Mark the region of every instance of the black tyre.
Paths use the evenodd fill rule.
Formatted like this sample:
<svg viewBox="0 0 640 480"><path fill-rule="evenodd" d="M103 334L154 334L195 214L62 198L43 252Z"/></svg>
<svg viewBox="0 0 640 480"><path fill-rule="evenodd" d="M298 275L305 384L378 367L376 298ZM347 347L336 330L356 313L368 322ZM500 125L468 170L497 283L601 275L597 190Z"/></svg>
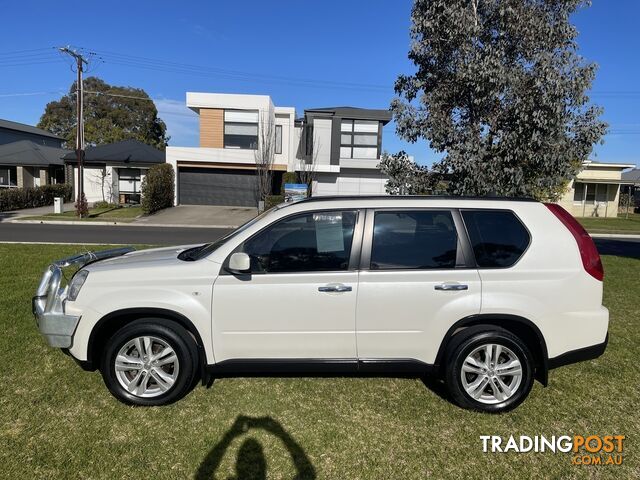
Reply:
<svg viewBox="0 0 640 480"><path fill-rule="evenodd" d="M524 342L510 332L499 327L479 325L463 330L454 337L447 348L445 371L445 382L453 401L463 408L494 413L504 412L515 408L527 397L532 387L534 378L534 358Z"/></svg>
<svg viewBox="0 0 640 480"><path fill-rule="evenodd" d="M198 349L193 337L181 326L173 322L162 319L145 318L134 321L116 332L107 342L102 358L101 371L105 384L112 394L122 402L135 405L154 406L169 404L178 400L188 393L196 382L198 367Z"/></svg>

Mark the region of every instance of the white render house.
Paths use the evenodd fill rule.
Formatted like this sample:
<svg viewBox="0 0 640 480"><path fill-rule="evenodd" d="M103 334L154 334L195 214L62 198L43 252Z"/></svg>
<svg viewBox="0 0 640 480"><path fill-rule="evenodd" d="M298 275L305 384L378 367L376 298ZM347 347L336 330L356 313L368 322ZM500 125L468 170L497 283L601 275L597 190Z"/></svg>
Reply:
<svg viewBox="0 0 640 480"><path fill-rule="evenodd" d="M303 170L312 170L315 178L312 187L314 195L353 194L369 194L384 193L386 178L377 167L380 160L383 128L391 119L390 111L345 107L306 109L303 117L297 120L295 108L274 106L270 96L187 92L187 106L199 115L200 147L166 147L166 160L176 171L176 204L201 204L243 206L256 206L256 152L259 147L261 132L269 132L274 141L274 194L278 193L283 173Z"/></svg>

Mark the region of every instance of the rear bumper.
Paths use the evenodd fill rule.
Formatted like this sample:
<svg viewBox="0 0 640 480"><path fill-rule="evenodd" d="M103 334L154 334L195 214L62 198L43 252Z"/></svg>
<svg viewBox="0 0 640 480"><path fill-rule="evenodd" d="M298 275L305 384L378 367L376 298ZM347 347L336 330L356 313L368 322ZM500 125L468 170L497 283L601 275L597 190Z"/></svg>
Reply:
<svg viewBox="0 0 640 480"><path fill-rule="evenodd" d="M607 332L604 342L574 350L564 353L548 360L548 368L552 369L567 365L600 357L606 349L610 335Z"/></svg>

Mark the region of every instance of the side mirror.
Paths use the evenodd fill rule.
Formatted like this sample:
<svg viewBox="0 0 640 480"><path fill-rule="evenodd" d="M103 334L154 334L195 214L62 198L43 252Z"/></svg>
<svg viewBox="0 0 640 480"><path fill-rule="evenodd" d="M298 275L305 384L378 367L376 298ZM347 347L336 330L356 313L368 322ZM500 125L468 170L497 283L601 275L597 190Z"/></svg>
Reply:
<svg viewBox="0 0 640 480"><path fill-rule="evenodd" d="M250 272L250 256L242 252L238 252L231 255L227 269L230 273L235 274L245 274Z"/></svg>

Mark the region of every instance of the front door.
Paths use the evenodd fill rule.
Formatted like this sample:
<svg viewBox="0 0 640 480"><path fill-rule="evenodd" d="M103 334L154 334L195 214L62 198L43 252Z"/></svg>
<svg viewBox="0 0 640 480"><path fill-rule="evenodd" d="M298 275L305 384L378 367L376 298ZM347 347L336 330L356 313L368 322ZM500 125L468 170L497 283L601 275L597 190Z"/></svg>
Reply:
<svg viewBox="0 0 640 480"><path fill-rule="evenodd" d="M444 209L413 210L381 210L368 212L366 246L363 246L363 269L360 274L357 310L357 341L358 355L361 360L386 359L418 360L430 364L434 362L441 340L447 331L456 321L480 311L481 285L477 269L468 267L457 231L463 227L455 212Z"/></svg>
<svg viewBox="0 0 640 480"><path fill-rule="evenodd" d="M251 273L246 275L221 274L213 284L213 339L216 362L232 359L356 359L355 312L358 289L357 256L353 248L358 216L357 210L339 211L332 210L295 214L280 220L250 238L235 250L248 253L251 259Z"/></svg>

